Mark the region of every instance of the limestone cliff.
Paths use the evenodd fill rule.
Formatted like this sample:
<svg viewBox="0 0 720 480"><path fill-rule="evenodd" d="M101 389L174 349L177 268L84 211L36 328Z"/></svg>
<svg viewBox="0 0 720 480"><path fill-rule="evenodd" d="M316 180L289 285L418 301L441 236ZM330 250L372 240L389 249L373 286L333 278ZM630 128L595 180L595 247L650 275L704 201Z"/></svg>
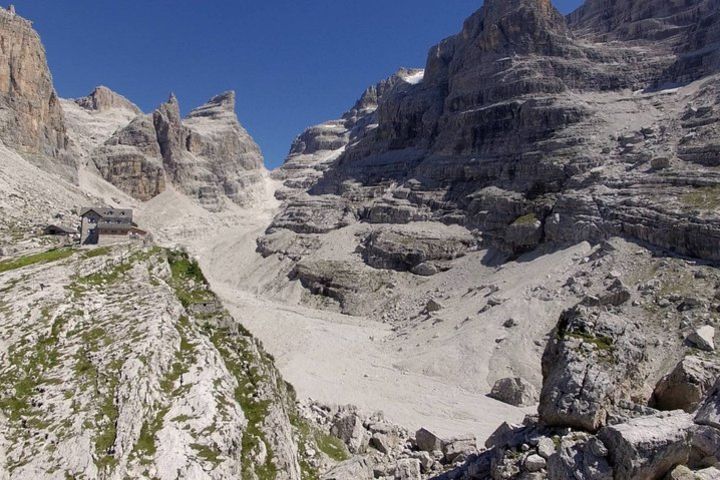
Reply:
<svg viewBox="0 0 720 480"><path fill-rule="evenodd" d="M169 184L197 200L206 208L214 211L223 209L226 201L244 204L252 201L259 189L263 188L263 158L258 146L238 121L235 112L235 92L227 92L212 98L208 103L193 110L185 119L181 116L179 103L174 95L151 114L144 114L128 100L105 87L98 87L89 96L62 104L70 121L70 132L80 155L108 181L137 199L147 201L163 192Z"/></svg>
<svg viewBox="0 0 720 480"><path fill-rule="evenodd" d="M369 216L382 207L387 222L402 222L409 218L458 223L482 231L486 243L518 254L546 241L563 244L623 235L689 255L720 259L716 243L720 236L713 207L717 179L715 170L698 170L697 164L714 165L718 74L717 56L719 20L716 0L618 2L591 1L565 19L545 0L489 1L466 21L461 32L431 48L422 81L381 97L370 129L354 142L350 142L317 172L293 180L294 186L309 189L310 199L330 194L360 221L372 221ZM283 172L297 171L296 155L291 154ZM712 198L707 205L691 200L706 193ZM331 122L322 132L343 131ZM296 214L295 223L303 224L303 213ZM684 88L662 90L667 85ZM288 201L286 211L296 208Z"/></svg>
<svg viewBox="0 0 720 480"><path fill-rule="evenodd" d="M4 144L20 153L41 168L60 174L72 180L76 175L76 166L66 151L68 139L59 100L54 90L51 75L49 71L43 46L38 35L33 29L31 23L12 12L0 8L0 139Z"/></svg>

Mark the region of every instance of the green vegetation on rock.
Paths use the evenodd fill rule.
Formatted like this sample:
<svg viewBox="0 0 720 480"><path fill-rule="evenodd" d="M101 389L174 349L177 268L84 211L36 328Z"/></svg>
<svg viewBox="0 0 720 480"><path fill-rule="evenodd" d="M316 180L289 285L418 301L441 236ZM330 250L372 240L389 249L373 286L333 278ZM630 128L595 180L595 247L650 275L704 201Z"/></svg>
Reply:
<svg viewBox="0 0 720 480"><path fill-rule="evenodd" d="M6 261L0 262L0 273L25 267L36 264L52 262L68 258L78 251L71 248L58 248L39 253L29 255Z"/></svg>

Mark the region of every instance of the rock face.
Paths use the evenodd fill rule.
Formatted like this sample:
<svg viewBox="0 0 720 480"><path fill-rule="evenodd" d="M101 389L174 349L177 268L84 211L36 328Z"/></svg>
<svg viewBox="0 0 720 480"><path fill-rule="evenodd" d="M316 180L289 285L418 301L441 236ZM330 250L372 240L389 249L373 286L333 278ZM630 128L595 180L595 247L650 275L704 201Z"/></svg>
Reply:
<svg viewBox="0 0 720 480"><path fill-rule="evenodd" d="M202 204L211 209L218 208L220 200L223 196L236 203L242 203L252 198L252 187L260 182L263 169L263 158L257 145L239 123L235 114L235 92L226 92L212 98L204 105L193 110L185 119L180 120L178 101L173 97L152 115L154 121L166 171L176 185L190 195L199 198Z"/></svg>
<svg viewBox="0 0 720 480"><path fill-rule="evenodd" d="M139 115L126 126L116 132L101 146L92 151L92 158L96 167L104 178L111 183L132 196L141 200L149 200L166 189L166 178L155 130L150 118L145 115Z"/></svg>
<svg viewBox="0 0 720 480"><path fill-rule="evenodd" d="M377 110L381 102L393 92L403 92L421 80L423 75L423 70L402 68L386 79L368 88L352 108L343 114L342 119L332 120L307 129L295 139L283 167L274 173L275 177L283 180L284 188L278 192L278 196L284 198L311 188L332 165L348 146L356 143L377 126L378 117Z"/></svg>
<svg viewBox="0 0 720 480"><path fill-rule="evenodd" d="M426 220L458 223L482 230L485 242L515 254L531 250L545 242L565 244L620 235L684 254L709 259L719 259L716 209L718 182L714 173L699 175L693 163L712 164L718 152L713 138L718 126L718 0L691 0L679 3L650 0L639 2L590 1L566 19L545 0L490 0L465 22L461 33L431 48L424 73L372 89L344 119L313 127L298 138L285 165L275 175L286 180L280 199L313 194L301 201L321 210L321 197L330 193L340 198L362 221L399 223ZM698 86L664 91L660 86L701 80ZM373 110L370 116L351 113ZM285 208L295 208L291 199Z"/></svg>
<svg viewBox="0 0 720 480"><path fill-rule="evenodd" d="M223 209L226 201L241 204L251 203L263 187L263 157L257 145L238 121L235 112L235 92L227 92L212 98L205 104L191 111L185 119L181 117L179 104L174 94L151 115L144 114L128 100L105 87L98 87L87 97L75 100L75 104L92 113L92 119L79 118L72 123L72 133L82 154L88 156L103 178L137 199L146 201L162 193L169 183L199 201L207 210L216 211ZM88 122L94 120L98 123L113 123L123 117L131 111L135 118L113 132L100 144L90 141L88 137L97 138L108 131L99 127L89 131L83 131ZM71 107L65 105L68 115L79 116Z"/></svg>
<svg viewBox="0 0 720 480"><path fill-rule="evenodd" d="M48 68L44 48L37 33L33 29L30 22L11 12L0 8L0 40L2 44L0 51L0 139L7 146L15 150L36 165L46 170L72 180L76 178L76 167L72 159L66 151L68 140L60 102L54 90L51 75Z"/></svg>

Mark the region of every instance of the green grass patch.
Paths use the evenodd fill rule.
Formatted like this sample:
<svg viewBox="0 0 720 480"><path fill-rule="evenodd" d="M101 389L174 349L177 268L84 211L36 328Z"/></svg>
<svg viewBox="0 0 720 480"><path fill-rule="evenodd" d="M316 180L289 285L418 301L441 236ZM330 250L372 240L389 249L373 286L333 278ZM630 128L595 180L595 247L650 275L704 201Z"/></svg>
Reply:
<svg viewBox="0 0 720 480"><path fill-rule="evenodd" d="M271 446L265 440L265 435L262 429L263 424L268 414L270 400L258 400L255 396L269 381L256 366L257 362L264 360L256 358L249 343L255 340L251 337L243 336L223 328L216 328L206 323L204 329L222 356L228 369L236 378L238 385L234 393L235 399L243 411L247 420L247 428L242 440L242 456L241 461L243 474L242 478L252 478L253 471L260 480L274 480L277 474L276 466L272 463L273 453ZM267 450L267 460L264 465L254 465L250 453L256 449L261 441L265 443Z"/></svg>
<svg viewBox="0 0 720 480"><path fill-rule="evenodd" d="M538 220L537 216L533 213L529 213L518 218L513 222L513 225L531 225L535 224Z"/></svg>
<svg viewBox="0 0 720 480"><path fill-rule="evenodd" d="M209 289L208 283L199 266L196 261L192 260L185 252L173 251L168 253L168 260L171 271L171 286L176 290L176 295L184 307L188 307L194 304L203 303L213 300L215 296Z"/></svg>
<svg viewBox="0 0 720 480"><path fill-rule="evenodd" d="M0 262L0 273L25 267L36 264L48 263L64 259L69 257L76 253L76 250L71 248L59 248L43 252Z"/></svg>
<svg viewBox="0 0 720 480"><path fill-rule="evenodd" d="M330 458L338 462L344 461L349 459L350 455L344 443L338 438L332 435L327 434L323 432L317 432L315 437L318 448Z"/></svg>
<svg viewBox="0 0 720 480"><path fill-rule="evenodd" d="M99 257L108 255L111 251L111 247L106 246L102 247L97 247L87 251L84 253L83 257L87 259Z"/></svg>
<svg viewBox="0 0 720 480"><path fill-rule="evenodd" d="M565 337L570 337L580 339L585 342L593 345L599 350L604 351L608 351L612 350L613 346L613 342L609 337L601 336L593 336L593 335L581 332L568 332Z"/></svg>
<svg viewBox="0 0 720 480"><path fill-rule="evenodd" d="M705 187L700 187L696 188L691 191L680 196L680 201L684 207L689 209L706 210L717 210L720 206L720 186L709 186Z"/></svg>
<svg viewBox="0 0 720 480"><path fill-rule="evenodd" d="M164 408L158 412L152 420L146 421L143 425L137 442L134 448L134 454L140 457L153 457L157 451L155 440L157 432L162 428L164 422L164 418L170 408Z"/></svg>
<svg viewBox="0 0 720 480"><path fill-rule="evenodd" d="M207 462L217 465L221 462L220 457L220 453L214 449L208 446L196 443L194 443L189 445L196 453L199 458Z"/></svg>
<svg viewBox="0 0 720 480"><path fill-rule="evenodd" d="M35 413L30 401L37 387L47 382L46 374L58 364L59 357L58 346L58 334L63 320L60 316L53 320L49 334L41 335L33 345L22 344L11 347L8 353L7 373L0 375L0 381L4 385L13 385L14 396L0 398L0 408L10 420L16 422ZM42 314L45 319L50 319L49 309L43 309Z"/></svg>

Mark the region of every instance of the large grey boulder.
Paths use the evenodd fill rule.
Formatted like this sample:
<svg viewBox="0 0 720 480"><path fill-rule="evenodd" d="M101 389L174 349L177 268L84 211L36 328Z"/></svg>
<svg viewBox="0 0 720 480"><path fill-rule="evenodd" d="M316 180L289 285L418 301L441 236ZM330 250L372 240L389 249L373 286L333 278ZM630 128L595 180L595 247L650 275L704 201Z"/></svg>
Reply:
<svg viewBox="0 0 720 480"><path fill-rule="evenodd" d="M695 425L691 431L691 442L692 448L691 461L702 462L706 459L715 459L715 461L720 461L720 430L711 426L703 425Z"/></svg>
<svg viewBox="0 0 720 480"><path fill-rule="evenodd" d="M661 410L671 410L682 409L689 413L695 411L708 392L712 388L720 374L720 367L716 363L704 360L697 356L687 356L680 361L671 372L664 376L655 387L650 405Z"/></svg>
<svg viewBox="0 0 720 480"><path fill-rule="evenodd" d="M450 463L466 458L470 455L477 453L477 439L473 436L469 436L465 437L460 437L447 440L444 444L442 450L445 462Z"/></svg>
<svg viewBox="0 0 720 480"><path fill-rule="evenodd" d="M669 474L668 480L715 480L720 478L720 470L714 467L710 467L703 469L694 471L685 466L678 466Z"/></svg>
<svg viewBox="0 0 720 480"><path fill-rule="evenodd" d="M624 424L607 426L599 431L598 436L607 447L615 475L615 480L653 480L660 479L678 465L687 463L691 450L691 430L693 426L692 416L682 411L660 413L652 416L634 419Z"/></svg>
<svg viewBox="0 0 720 480"><path fill-rule="evenodd" d="M363 255L366 263L375 268L392 269L402 271L413 270L424 262L439 260L450 260L464 255L470 248L474 241L469 232L458 229L446 229L444 234L437 233L385 229L376 231L370 234L366 240Z"/></svg>
<svg viewBox="0 0 720 480"><path fill-rule="evenodd" d="M364 428L362 419L356 413L350 412L336 418L331 428L331 433L341 440L347 445L348 449L351 453L358 454L365 453L369 445L370 437L368 431Z"/></svg>
<svg viewBox="0 0 720 480"><path fill-rule="evenodd" d="M636 324L612 312L579 305L563 312L543 355L542 363L544 380L538 410L541 422L548 426L571 427L594 432L607 423L609 417L621 417L626 414L621 407L634 396L633 385L642 387L644 379L642 367L644 356L645 341Z"/></svg>
<svg viewBox="0 0 720 480"><path fill-rule="evenodd" d="M534 386L522 378L517 377L515 378L506 378L498 380L494 385L491 392L488 396L495 399L508 404L519 407L531 406L536 404L538 400L538 393Z"/></svg>
<svg viewBox="0 0 720 480"><path fill-rule="evenodd" d="M415 435L415 443L420 450L431 453L437 451L442 451L445 441L435 434L424 428L420 428Z"/></svg>

